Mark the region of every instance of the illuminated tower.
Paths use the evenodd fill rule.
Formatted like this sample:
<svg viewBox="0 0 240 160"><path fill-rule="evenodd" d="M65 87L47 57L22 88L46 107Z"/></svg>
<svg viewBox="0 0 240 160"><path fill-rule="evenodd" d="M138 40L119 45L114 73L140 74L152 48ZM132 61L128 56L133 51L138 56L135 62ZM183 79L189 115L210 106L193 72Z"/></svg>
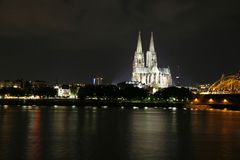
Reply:
<svg viewBox="0 0 240 160"><path fill-rule="evenodd" d="M93 85L102 85L103 77L102 77L99 75L93 78Z"/></svg>
<svg viewBox="0 0 240 160"><path fill-rule="evenodd" d="M141 32L139 32L137 46L135 53L133 64L133 68L135 69L141 67L145 67L144 56L144 54L142 48L141 36Z"/></svg>
<svg viewBox="0 0 240 160"><path fill-rule="evenodd" d="M139 81L141 80L141 76L142 75L138 74L137 73L145 68L145 64L144 55L142 48L141 33L142 32L139 32L137 44L137 47L135 53L133 62L133 66L132 81Z"/></svg>
<svg viewBox="0 0 240 160"><path fill-rule="evenodd" d="M146 54L146 67L148 67L150 69L154 68L152 67L157 67L157 56L156 54L154 45L153 32L151 32L151 37L150 42L149 49Z"/></svg>

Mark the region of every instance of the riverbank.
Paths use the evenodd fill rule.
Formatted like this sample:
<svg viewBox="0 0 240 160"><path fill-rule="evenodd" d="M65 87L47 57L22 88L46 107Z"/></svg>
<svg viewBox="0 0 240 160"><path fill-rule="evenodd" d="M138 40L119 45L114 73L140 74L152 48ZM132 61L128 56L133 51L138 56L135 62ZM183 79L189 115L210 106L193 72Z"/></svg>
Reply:
<svg viewBox="0 0 240 160"><path fill-rule="evenodd" d="M100 106L119 107L123 106L126 107L133 107L131 106L143 107L147 106L148 107L173 107L171 106L178 107L182 107L186 105L186 103L175 103L155 102L150 102L132 101L128 101L108 100L88 100L70 99L0 99L0 105L26 105L51 106L55 105L74 106L72 105L79 106Z"/></svg>

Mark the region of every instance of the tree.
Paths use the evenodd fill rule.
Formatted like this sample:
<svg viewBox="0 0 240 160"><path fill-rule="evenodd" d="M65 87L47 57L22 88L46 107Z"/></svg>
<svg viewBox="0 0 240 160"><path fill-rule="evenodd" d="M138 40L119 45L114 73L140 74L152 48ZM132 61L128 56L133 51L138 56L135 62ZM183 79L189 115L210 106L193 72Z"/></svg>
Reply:
<svg viewBox="0 0 240 160"><path fill-rule="evenodd" d="M185 101L192 98L192 93L189 89L182 87L183 88L172 87L168 87L170 88L165 88L156 92L154 95L154 96L158 98L162 98L166 100L166 99L173 98L180 100L184 100Z"/></svg>
<svg viewBox="0 0 240 160"><path fill-rule="evenodd" d="M78 87L76 85L72 85L71 87L70 85L70 89L72 96L73 94L75 98L77 98L78 92Z"/></svg>
<svg viewBox="0 0 240 160"><path fill-rule="evenodd" d="M0 91L0 95L3 96L7 95L17 97L24 96L25 94L24 95L24 90L20 88L16 88L10 87L7 88L6 86L5 88L1 88Z"/></svg>
<svg viewBox="0 0 240 160"><path fill-rule="evenodd" d="M129 100L141 100L147 97L148 96L148 92L145 89L132 86L127 86L121 89L120 90L120 95L124 98L125 98Z"/></svg>
<svg viewBox="0 0 240 160"><path fill-rule="evenodd" d="M34 94L40 96L40 97L44 96L49 97L55 97L57 94L57 90L51 87L41 87L36 89L35 88Z"/></svg>

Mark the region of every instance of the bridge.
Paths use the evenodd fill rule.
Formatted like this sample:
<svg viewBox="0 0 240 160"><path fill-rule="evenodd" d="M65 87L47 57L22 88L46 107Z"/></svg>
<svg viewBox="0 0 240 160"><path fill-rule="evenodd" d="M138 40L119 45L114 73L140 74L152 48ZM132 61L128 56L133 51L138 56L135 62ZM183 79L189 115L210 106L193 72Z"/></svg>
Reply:
<svg viewBox="0 0 240 160"><path fill-rule="evenodd" d="M208 105L212 107L223 108L227 108L236 109L240 110L240 74L235 74L237 75L232 75L226 76L222 75L221 78L214 83L210 86L207 92L200 94L198 94L194 95L193 99L191 102L192 105Z"/></svg>
<svg viewBox="0 0 240 160"><path fill-rule="evenodd" d="M214 83L209 87L208 92L212 94L240 94L240 75L238 74L236 75L232 75L226 76L222 75L222 76L219 80Z"/></svg>

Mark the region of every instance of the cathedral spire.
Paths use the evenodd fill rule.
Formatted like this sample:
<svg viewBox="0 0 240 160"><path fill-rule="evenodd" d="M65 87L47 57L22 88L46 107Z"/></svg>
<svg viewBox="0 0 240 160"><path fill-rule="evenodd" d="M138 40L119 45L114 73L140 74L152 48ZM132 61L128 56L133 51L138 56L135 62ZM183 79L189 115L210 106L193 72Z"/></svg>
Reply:
<svg viewBox="0 0 240 160"><path fill-rule="evenodd" d="M155 52L154 41L153 36L153 32L151 32L151 37L150 42L149 51L154 52Z"/></svg>
<svg viewBox="0 0 240 160"><path fill-rule="evenodd" d="M141 68L145 66L144 54L142 50L141 34L141 32L139 32L137 46L135 53L133 64L133 68L135 71L135 69L140 67Z"/></svg>
<svg viewBox="0 0 240 160"><path fill-rule="evenodd" d="M149 49L146 54L146 66L149 68L157 67L157 56L156 54L154 45L153 32L151 32L151 36L150 41Z"/></svg>
<svg viewBox="0 0 240 160"><path fill-rule="evenodd" d="M136 52L138 53L142 53L142 47L141 36L141 32L139 31L138 39Z"/></svg>

